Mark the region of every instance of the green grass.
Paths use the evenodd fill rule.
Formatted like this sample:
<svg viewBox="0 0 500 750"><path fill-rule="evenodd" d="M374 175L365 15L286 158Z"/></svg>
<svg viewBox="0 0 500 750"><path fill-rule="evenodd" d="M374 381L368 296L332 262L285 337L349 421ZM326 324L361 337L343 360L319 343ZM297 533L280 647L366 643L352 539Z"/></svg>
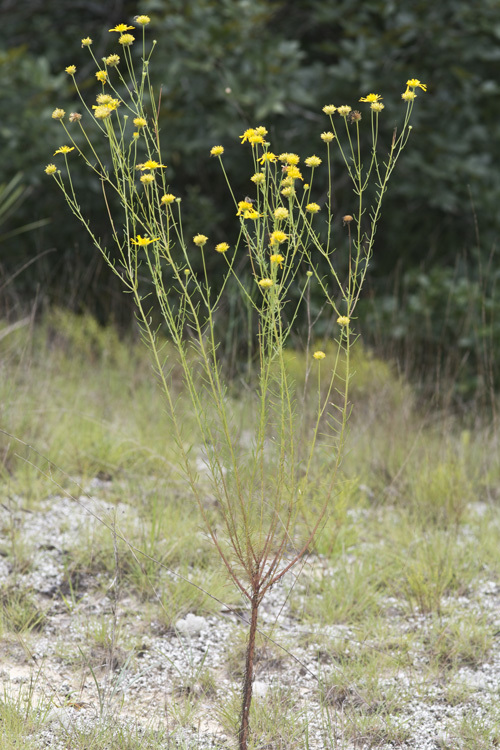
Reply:
<svg viewBox="0 0 500 750"><path fill-rule="evenodd" d="M29 654L54 614L72 623L72 642L59 637L57 654L67 670L95 688L103 708L119 705L122 676L138 668L143 642L153 632L168 636L177 619L187 614L218 614L221 600L239 609L241 603L204 531L203 520L176 462L176 447L142 342L120 339L112 329L101 329L90 319L54 313L32 332L17 330L0 340L0 426L40 452L0 435L0 559L9 573L0 590L0 648L10 655L17 643ZM423 699L438 686L450 707L469 706L474 697L457 677L461 668L476 669L488 659L495 645L493 615L477 609L478 593L484 582L500 582L500 456L498 436L489 423L472 414L464 417L422 411L406 384L392 374L391 367L367 356L360 347L353 388L354 409L341 480L331 510L296 582L285 585L290 616L304 631L295 643L269 623L262 629L299 656L313 653L320 679L313 696L332 747L343 748L346 743L399 744L408 737L402 717L410 695L396 688L401 671L412 678L415 694ZM242 673L245 652L244 629L237 628L218 673L195 661L183 674L173 670L167 708L157 728L144 731L119 723L76 732L67 747L103 750L113 742L131 750L169 748L169 731L197 726L208 710L233 740L238 720L239 689L220 694L216 688L221 675L234 687ZM294 660L260 635L257 644L257 679L281 676L265 694L256 698L252 716L256 747L299 748L308 731L307 705L282 679ZM24 533L24 519L45 509L66 489L102 519L91 518L60 552L65 572L54 597L43 601L30 586L20 585L32 571L37 542ZM0 707L0 720L7 748L29 748L42 723L36 703L6 696ZM467 713L449 729L450 742L473 748L496 746L496 716L477 719ZM244 437L252 418L252 392L233 388L235 435ZM323 497L322 480L305 489L296 522L310 528ZM185 444L194 456L201 456L201 444L189 411L179 395L177 407L182 417ZM207 480L204 509L217 529L220 518ZM328 471L330 455L322 450L311 474L321 479ZM105 597L111 601L106 615L93 613L87 602ZM300 393L301 356L289 356ZM38 693L59 705L48 681ZM180 393L181 384L175 366L171 376Z"/></svg>

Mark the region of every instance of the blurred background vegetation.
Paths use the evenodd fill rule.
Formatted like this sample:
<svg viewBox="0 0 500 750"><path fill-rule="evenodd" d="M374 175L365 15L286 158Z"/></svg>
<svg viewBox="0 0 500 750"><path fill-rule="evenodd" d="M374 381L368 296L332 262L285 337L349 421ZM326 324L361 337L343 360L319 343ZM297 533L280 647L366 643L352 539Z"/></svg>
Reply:
<svg viewBox="0 0 500 750"><path fill-rule="evenodd" d="M356 105L359 97L373 91L384 96L383 142L388 144L403 111L400 96L407 78L417 77L429 86L416 103L412 137L389 188L358 325L366 344L391 359L427 393L444 395L456 402L489 402L500 379L492 354L500 344L498 236L500 221L500 105L498 71L500 52L500 0L484 0L479 4L456 0L416 0L412 5L391 0L275 0L109 0L104 3L55 0L1 0L0 76L4 84L0 93L0 315L10 321L55 307L88 313L126 329L134 322L132 305L103 264L43 169L65 139L50 114L54 108L79 109L66 65L76 64L78 85L91 102L97 92L92 61L79 40L90 35L97 59L115 51L116 39L107 29L142 12L152 17L148 38L158 40L150 71L157 92L161 92L160 126L172 192L182 197L188 236L201 231L215 242L231 240L237 231L233 209L216 160L207 157L213 144L224 144L226 166L238 199L252 193L250 152L241 148L238 137L247 127L265 124L274 150L323 155L320 133L329 127L321 108L327 103ZM85 214L92 218L97 235L112 243L99 187L74 160L74 177ZM334 187L338 228L353 199L340 169ZM315 200L321 204L327 187L316 182ZM238 321L238 303L230 300L231 321ZM220 258L213 257L214 280ZM245 330L235 322L233 331Z"/></svg>

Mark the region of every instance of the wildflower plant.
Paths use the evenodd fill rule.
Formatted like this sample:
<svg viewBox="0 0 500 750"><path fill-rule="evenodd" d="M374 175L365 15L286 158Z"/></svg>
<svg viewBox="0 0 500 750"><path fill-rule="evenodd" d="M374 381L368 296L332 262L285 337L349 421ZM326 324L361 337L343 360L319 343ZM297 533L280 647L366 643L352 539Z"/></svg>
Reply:
<svg viewBox="0 0 500 750"><path fill-rule="evenodd" d="M184 236L180 199L168 181L168 158L161 152L157 108L149 77L151 52L146 42L147 16L137 16L135 28L122 23L109 30L118 46L101 61L94 58L90 36L81 41L96 63L96 103L88 103L78 89L73 65L67 66L86 114L72 113L68 126L64 109L55 109L52 116L64 130L65 145L56 150L57 165L49 164L45 170L63 191L66 201L111 269L134 299L144 339L151 350L155 371L164 393L184 475L204 517L208 533L237 589L250 605L250 618L238 741L240 750L248 748L254 653L260 606L270 588L298 563L311 546L334 501L349 414L350 352L356 338L354 323L356 308L372 254L375 234L388 181L409 136L414 96L403 97L403 124L381 163L379 155L379 119L383 111L380 94L370 94L359 100L369 108L368 118L347 105L323 107L331 129L318 135L317 146L327 153L300 158L296 153L275 153L264 125L248 128L240 137L242 148L249 151L253 165L249 179L256 198L236 199L223 166L224 146L214 144L206 158L218 158L235 214L235 236L216 243L201 230L193 237ZM250 423L251 447L240 440L222 368L214 320L229 281L237 285L257 324L254 422ZM294 388L283 353L312 284L318 284L336 324L336 356L307 347L308 369L316 368L316 376L306 380L314 408L312 419L297 408ZM211 487L221 517L215 522L206 505L206 478L200 479L196 451L187 442L171 376L172 363L165 360L158 335L160 321L174 347L198 429ZM71 164L80 157L101 183L115 246L113 255L102 244L81 210L71 179ZM352 214L337 222L340 234L339 252L334 245L335 208L332 195L332 167L338 153L353 186ZM226 269L215 293L208 271L208 255L218 253ZM330 182L326 203L315 192L315 171L326 168ZM149 295L138 281L147 272L162 320L155 320ZM372 138L371 152L362 156L360 132L367 118ZM376 183L376 197L366 221L363 197L370 182ZM312 522L303 523L305 506L311 497L321 497ZM250 289L235 270L244 255L253 282ZM328 472L317 472L314 458L319 451L329 452ZM142 69L136 73L131 48L142 42ZM340 277L335 252L346 254L347 277ZM414 78L407 83L406 92L426 87ZM319 228L326 223L326 242L320 240ZM99 138L92 140L87 131L97 128ZM84 137L74 137L75 125ZM110 207L119 204L118 215Z"/></svg>

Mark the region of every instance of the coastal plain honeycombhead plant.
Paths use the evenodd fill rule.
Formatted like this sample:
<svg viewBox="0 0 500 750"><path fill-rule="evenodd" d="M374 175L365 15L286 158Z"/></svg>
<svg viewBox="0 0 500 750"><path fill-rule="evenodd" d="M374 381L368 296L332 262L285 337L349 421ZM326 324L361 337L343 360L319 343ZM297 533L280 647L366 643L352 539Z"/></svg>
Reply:
<svg viewBox="0 0 500 750"><path fill-rule="evenodd" d="M235 215L235 235L215 244L200 230L192 239L183 235L182 200L168 180L168 151L161 149L159 119L161 98L153 92L148 72L155 43L146 42L150 17L140 14L131 26L123 22L110 29L110 53L100 61L94 55L90 36L80 40L95 62L95 99L90 104L77 85L75 64L67 66L82 107L68 115L62 107L51 114L64 130L64 141L45 170L62 190L69 207L134 302L140 327L164 396L178 452L178 464L202 513L209 536L235 586L250 608L238 736L239 750L248 748L255 646L260 606L267 593L309 551L335 500L350 410L351 350L356 340L355 313L373 249L375 235L388 182L411 133L410 119L417 92L427 87L417 79L409 79L402 94L402 123L384 152L379 145L379 120L385 113L381 94L370 93L358 99L364 113L347 105L324 105L326 126L313 150L324 149L323 156L275 152L264 124L246 128L239 138L253 165L248 191L253 197L235 196L224 167L224 145L213 145L207 158L218 159ZM221 363L222 351L215 324L223 296L231 285L238 290L253 322L255 358L245 386L253 391L253 416L242 435L235 418L231 388ZM314 320L310 321L305 353L307 368L299 391L290 373L287 351L301 305L307 305L311 284L317 284L324 297L323 315L331 317L336 331L330 346L315 348ZM103 246L81 208L71 175L72 160L79 157L100 182L114 241L113 252ZM352 213L337 218L332 189L332 170L345 168L353 190ZM182 391L190 400L200 445L189 444L178 403L179 383L172 370L182 371ZM325 200L315 193L315 172L327 169L329 189ZM224 259L225 271L215 284L209 270L211 253ZM206 478L219 515L216 520L206 501ZM367 121L371 147L363 150L361 130ZM374 198L366 208L366 192L374 185ZM326 224L325 241L318 231ZM165 333L170 345L164 349Z"/></svg>

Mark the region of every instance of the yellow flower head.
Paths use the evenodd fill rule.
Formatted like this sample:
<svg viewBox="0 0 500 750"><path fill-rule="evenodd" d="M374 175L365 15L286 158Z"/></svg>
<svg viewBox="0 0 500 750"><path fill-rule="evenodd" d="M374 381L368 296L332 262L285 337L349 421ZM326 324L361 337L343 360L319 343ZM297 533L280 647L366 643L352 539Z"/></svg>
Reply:
<svg viewBox="0 0 500 750"><path fill-rule="evenodd" d="M317 360L321 360L325 358L326 355L325 352L318 350L313 353L313 358Z"/></svg>
<svg viewBox="0 0 500 750"><path fill-rule="evenodd" d="M51 163L46 166L45 170L44 170L47 175L52 175L56 173L57 171L57 166Z"/></svg>
<svg viewBox="0 0 500 750"><path fill-rule="evenodd" d="M224 152L224 148L222 145L218 145L211 148L210 155L213 156L219 156L223 154Z"/></svg>
<svg viewBox="0 0 500 750"><path fill-rule="evenodd" d="M65 111L64 110L60 108L56 108L52 113L52 115L51 115L53 119L61 120L63 119L65 115Z"/></svg>
<svg viewBox="0 0 500 750"><path fill-rule="evenodd" d="M294 196L295 195L295 191L293 187L288 186L281 190L281 194L285 197L289 198Z"/></svg>
<svg viewBox="0 0 500 750"><path fill-rule="evenodd" d="M337 319L337 323L342 326L348 326L350 321L350 318L346 316L339 316Z"/></svg>
<svg viewBox="0 0 500 750"><path fill-rule="evenodd" d="M96 98L97 104L100 105L106 105L113 101L113 97L109 94L101 93ZM97 107L93 106L94 110Z"/></svg>
<svg viewBox="0 0 500 750"><path fill-rule="evenodd" d="M303 179L302 175L299 169L295 166L288 166L287 169L287 174L288 178L293 180L298 179L304 180Z"/></svg>
<svg viewBox="0 0 500 750"><path fill-rule="evenodd" d="M139 129L146 126L147 124L147 120L141 117L137 117L133 119L133 124Z"/></svg>
<svg viewBox="0 0 500 750"><path fill-rule="evenodd" d="M154 182L155 178L153 173L146 173L140 177L140 180L145 186Z"/></svg>
<svg viewBox="0 0 500 750"><path fill-rule="evenodd" d="M262 172L258 172L251 176L250 180L255 184L261 184L265 182L265 176Z"/></svg>
<svg viewBox="0 0 500 750"><path fill-rule="evenodd" d="M225 242L223 242L216 245L215 250L219 253L226 253L229 248L229 244Z"/></svg>
<svg viewBox="0 0 500 750"><path fill-rule="evenodd" d="M74 147L70 147L66 145L64 145L57 149L54 153L54 155L59 154L66 154L74 150Z"/></svg>
<svg viewBox="0 0 500 750"><path fill-rule="evenodd" d="M275 209L274 213L274 217L278 220L282 220L288 218L289 214L289 212L287 208L283 207L279 207Z"/></svg>
<svg viewBox="0 0 500 750"><path fill-rule="evenodd" d="M317 203L313 202L306 205L306 210L314 214L320 211L320 207Z"/></svg>
<svg viewBox="0 0 500 750"><path fill-rule="evenodd" d="M250 219L251 220L255 220L261 216L255 209L252 209L244 211L243 215L243 219L246 220Z"/></svg>
<svg viewBox="0 0 500 750"><path fill-rule="evenodd" d="M132 45L135 40L135 36L125 33L127 34L122 34L119 38L119 43L123 46L128 46Z"/></svg>
<svg viewBox="0 0 500 750"><path fill-rule="evenodd" d="M383 98L378 94L371 93L366 96L367 97L362 97L358 100L361 102L369 102L367 103L377 102L381 100Z"/></svg>
<svg viewBox="0 0 500 750"><path fill-rule="evenodd" d="M97 106L94 111L94 115L97 119L101 119L103 120L111 116L113 110L111 109L106 105L100 105L102 106Z"/></svg>
<svg viewBox="0 0 500 750"><path fill-rule="evenodd" d="M262 144L264 143L264 139L262 135L256 133L252 133L248 138L248 142L253 146L257 144Z"/></svg>
<svg viewBox="0 0 500 750"><path fill-rule="evenodd" d="M149 24L151 20L149 16L145 15L139 15L134 18L135 22L143 26L147 25Z"/></svg>
<svg viewBox="0 0 500 750"><path fill-rule="evenodd" d="M197 234L197 235L193 237L193 243L199 247L203 247L206 243L208 241L208 237L204 235L200 234Z"/></svg>
<svg viewBox="0 0 500 750"><path fill-rule="evenodd" d="M251 128L245 131L240 137L241 141L242 144L249 140L250 137L255 134L255 129Z"/></svg>
<svg viewBox="0 0 500 750"><path fill-rule="evenodd" d="M384 108L385 105L381 102L374 102L370 105L370 109L376 112L381 112Z"/></svg>
<svg viewBox="0 0 500 750"><path fill-rule="evenodd" d="M89 37L85 37L87 38L83 38L81 41L82 48L91 46L93 42L91 38Z"/></svg>
<svg viewBox="0 0 500 750"><path fill-rule="evenodd" d="M125 25L127 24L122 23L109 30L109 32L116 32L121 33L125 32L129 30L134 30L134 27L130 26Z"/></svg>
<svg viewBox="0 0 500 750"><path fill-rule="evenodd" d="M264 165L264 163L269 162L273 163L276 162L278 157L272 152L267 152L263 153L262 156L257 161Z"/></svg>
<svg viewBox="0 0 500 750"><path fill-rule="evenodd" d="M338 106L337 111L340 116L345 117L351 112L352 108L348 105L343 105L339 107Z"/></svg>
<svg viewBox="0 0 500 750"><path fill-rule="evenodd" d="M67 67L66 66L65 71L66 73L72 76L76 73L76 67L75 65L71 65Z"/></svg>
<svg viewBox="0 0 500 750"><path fill-rule="evenodd" d="M322 109L322 110L325 114L330 115L334 114L337 108L333 105L325 105Z"/></svg>
<svg viewBox="0 0 500 750"><path fill-rule="evenodd" d="M276 230L270 234L269 243L272 247L274 245L278 245L284 242L288 239L288 235L284 232L280 230Z"/></svg>
<svg viewBox="0 0 500 750"><path fill-rule="evenodd" d="M95 74L96 77L99 82L103 83L103 84L107 82L107 71L103 70L98 70Z"/></svg>
<svg viewBox="0 0 500 750"><path fill-rule="evenodd" d="M115 67L119 64L120 60L120 56L116 54L112 54L105 58L105 64L109 67Z"/></svg>
<svg viewBox="0 0 500 750"><path fill-rule="evenodd" d="M298 155L294 153L285 152L279 155L278 159L288 165L295 166L299 163L300 159Z"/></svg>
<svg viewBox="0 0 500 750"><path fill-rule="evenodd" d="M332 141L335 137L333 133L331 132L324 132L321 134L321 138L324 142L328 143Z"/></svg>
<svg viewBox="0 0 500 750"><path fill-rule="evenodd" d="M408 88L420 88L425 92L427 89L427 85L422 83L417 79L411 79L406 82L407 89Z"/></svg>
<svg viewBox="0 0 500 750"><path fill-rule="evenodd" d="M314 155L305 159L305 165L312 168L317 167L323 162L320 158L315 155Z"/></svg>
<svg viewBox="0 0 500 750"><path fill-rule="evenodd" d="M262 278L258 283L261 288L266 289L271 288L274 284L274 282L269 278Z"/></svg>
<svg viewBox="0 0 500 750"><path fill-rule="evenodd" d="M281 267L283 262L285 260L283 255L279 254L273 254L270 256L270 260L271 264L276 264L280 266Z"/></svg>
<svg viewBox="0 0 500 750"><path fill-rule="evenodd" d="M161 203L164 205L169 205L176 200L175 195L171 194L164 194L161 199Z"/></svg>
<svg viewBox="0 0 500 750"><path fill-rule="evenodd" d="M145 163L137 165L136 169L143 171L150 169L165 168L167 168L167 166L161 164L154 160L149 159Z"/></svg>
<svg viewBox="0 0 500 750"><path fill-rule="evenodd" d="M244 200L246 201L239 201L238 204L238 211L236 215L236 216L240 216L241 215L246 211L250 210L253 208L253 204L249 201Z"/></svg>
<svg viewBox="0 0 500 750"><path fill-rule="evenodd" d="M263 126L257 126L259 127L255 128L255 133L258 135L262 136L266 136L268 133L267 129Z"/></svg>
<svg viewBox="0 0 500 750"><path fill-rule="evenodd" d="M131 243L137 246L139 246L143 247L148 245L154 242L159 240L161 238L151 238L141 237L141 235L137 235L136 239L131 238Z"/></svg>
<svg viewBox="0 0 500 750"><path fill-rule="evenodd" d="M408 89L404 92L403 92L401 96L403 100L408 101L413 101L416 97L417 96L415 92Z"/></svg>

